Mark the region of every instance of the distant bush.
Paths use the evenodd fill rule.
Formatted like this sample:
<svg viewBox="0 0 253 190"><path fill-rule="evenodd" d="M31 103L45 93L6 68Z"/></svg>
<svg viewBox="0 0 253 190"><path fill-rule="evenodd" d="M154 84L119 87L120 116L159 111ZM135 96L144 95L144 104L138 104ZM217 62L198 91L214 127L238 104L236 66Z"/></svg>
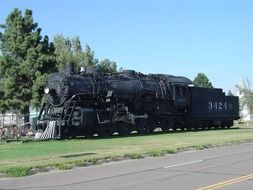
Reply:
<svg viewBox="0 0 253 190"><path fill-rule="evenodd" d="M55 167L56 168L60 170L66 170L74 168L72 167L74 166L68 163L58 163L54 165Z"/></svg>
<svg viewBox="0 0 253 190"><path fill-rule="evenodd" d="M166 154L173 154L177 153L177 150L173 149L169 149L162 151Z"/></svg>
<svg viewBox="0 0 253 190"><path fill-rule="evenodd" d="M31 169L31 167L14 167L7 169L4 171L8 176L13 177L18 177L27 176L32 174Z"/></svg>
<svg viewBox="0 0 253 190"><path fill-rule="evenodd" d="M129 154L125 154L124 157L134 159L139 159L144 158L143 154L137 153L127 153Z"/></svg>
<svg viewBox="0 0 253 190"><path fill-rule="evenodd" d="M147 153L149 154L149 155L153 157L157 157L164 156L165 153L162 151L152 151Z"/></svg>

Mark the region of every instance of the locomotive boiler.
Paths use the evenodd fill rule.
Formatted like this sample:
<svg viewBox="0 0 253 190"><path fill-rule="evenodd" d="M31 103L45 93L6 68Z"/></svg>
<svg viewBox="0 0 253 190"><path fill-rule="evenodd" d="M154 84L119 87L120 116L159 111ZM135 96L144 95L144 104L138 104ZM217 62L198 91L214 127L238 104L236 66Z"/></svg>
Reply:
<svg viewBox="0 0 253 190"><path fill-rule="evenodd" d="M41 132L37 138L43 139L52 138L61 138L83 136L90 137L96 134L100 136L107 137L117 133L120 135L128 135L133 132L140 134L152 133L155 129L159 128L164 132L181 129L182 130L220 128L228 128L232 126L234 120L239 118L239 104L238 97L234 96L226 96L222 89L212 88L201 88L193 87L191 80L185 77L162 74L151 74L147 75L130 70L124 70L123 72L109 75L101 73L99 69L92 67L86 69L78 74L73 73L73 69L71 64L67 64L67 68L65 72L54 73L49 76L44 91L43 106L39 115L37 127Z"/></svg>

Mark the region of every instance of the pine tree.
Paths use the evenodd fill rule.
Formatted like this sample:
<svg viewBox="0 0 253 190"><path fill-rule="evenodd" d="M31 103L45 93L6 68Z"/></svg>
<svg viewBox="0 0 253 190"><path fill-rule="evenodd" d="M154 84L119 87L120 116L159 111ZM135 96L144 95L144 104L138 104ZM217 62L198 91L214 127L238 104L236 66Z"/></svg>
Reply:
<svg viewBox="0 0 253 190"><path fill-rule="evenodd" d="M116 62L110 61L109 59L105 59L101 61L100 62L98 66L103 73L116 73L117 71L117 67Z"/></svg>
<svg viewBox="0 0 253 190"><path fill-rule="evenodd" d="M193 81L194 86L199 87L213 88L212 84L209 80L207 76L203 73L198 73L198 74Z"/></svg>
<svg viewBox="0 0 253 190"><path fill-rule="evenodd" d="M234 96L234 95L231 91L230 89L227 94L227 96Z"/></svg>
<svg viewBox="0 0 253 190"><path fill-rule="evenodd" d="M14 111L25 115L24 119L27 123L29 120L29 108L33 103L33 106L38 107L40 103L43 92L43 88L47 74L48 73L55 71L55 62L54 47L52 43L50 43L47 36L41 37L41 28L39 28L37 23L33 21L32 12L31 10L25 10L24 15L22 13L19 9L14 9L7 17L5 23L0 26L3 31L0 31L0 49L2 53L0 61L0 72L1 78L0 83L0 87L2 95L0 101L0 108L2 112L9 111Z"/></svg>
<svg viewBox="0 0 253 190"><path fill-rule="evenodd" d="M94 50L93 52L88 44L86 44L85 47L84 58L84 62L82 64L84 67L95 66L97 65L99 61L97 60L99 59L95 58L94 54Z"/></svg>

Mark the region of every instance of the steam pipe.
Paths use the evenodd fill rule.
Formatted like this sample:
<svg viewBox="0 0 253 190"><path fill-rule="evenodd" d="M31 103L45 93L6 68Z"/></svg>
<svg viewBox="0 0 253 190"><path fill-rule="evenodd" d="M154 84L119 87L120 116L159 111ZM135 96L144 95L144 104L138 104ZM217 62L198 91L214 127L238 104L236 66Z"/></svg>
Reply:
<svg viewBox="0 0 253 190"><path fill-rule="evenodd" d="M69 62L68 61L65 65L65 73L69 75L73 74L74 72L74 64Z"/></svg>

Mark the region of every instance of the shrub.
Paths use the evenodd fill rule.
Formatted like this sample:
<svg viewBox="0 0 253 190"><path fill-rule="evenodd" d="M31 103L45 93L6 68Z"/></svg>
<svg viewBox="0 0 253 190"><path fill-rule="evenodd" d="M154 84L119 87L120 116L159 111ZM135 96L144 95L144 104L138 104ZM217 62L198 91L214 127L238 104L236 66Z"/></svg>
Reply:
<svg viewBox="0 0 253 190"><path fill-rule="evenodd" d="M128 153L130 154L126 154L123 156L129 158L134 159L140 159L145 157L141 154L139 153Z"/></svg>
<svg viewBox="0 0 253 190"><path fill-rule="evenodd" d="M31 175L32 171L31 173L31 167L14 167L7 169L4 171L8 176L13 177L18 177Z"/></svg>
<svg viewBox="0 0 253 190"><path fill-rule="evenodd" d="M165 153L162 151L152 151L148 153L150 156L155 157L164 156Z"/></svg>
<svg viewBox="0 0 253 190"><path fill-rule="evenodd" d="M55 167L56 168L60 170L67 170L72 168L74 166L68 163L58 163L54 165Z"/></svg>

